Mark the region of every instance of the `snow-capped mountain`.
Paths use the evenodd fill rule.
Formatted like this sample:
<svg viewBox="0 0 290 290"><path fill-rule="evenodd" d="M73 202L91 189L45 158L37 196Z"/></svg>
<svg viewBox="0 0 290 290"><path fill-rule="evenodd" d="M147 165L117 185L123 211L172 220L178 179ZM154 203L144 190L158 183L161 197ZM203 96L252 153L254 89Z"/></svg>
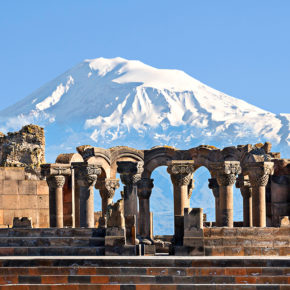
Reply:
<svg viewBox="0 0 290 290"><path fill-rule="evenodd" d="M204 144L214 145L218 147L268 141L272 142L275 150L280 151L285 154L289 154L290 136L290 114L274 114L213 89L179 70L157 69L138 61L119 58L110 59L99 58L84 61L43 86L14 105L0 111L0 131L6 132L20 129L23 124L32 123L44 126L46 130L46 157L48 162L53 162L58 153L69 152L75 152L75 147L80 145L89 144L107 148L118 145L124 145L142 149L148 148L158 145L169 145L184 149ZM201 200L205 200L204 208L210 198L212 206L213 198L205 182L197 183L196 191L207 192L195 198L193 193L194 206L199 206ZM172 208L172 197L165 196L159 186L155 188L157 200L152 194L152 204L154 208L159 206L158 200L163 200L163 204L169 203ZM157 175L158 181L167 180L167 175L160 169ZM207 175L200 180L208 178L207 173L202 172L201 175ZM236 218L241 218L239 213ZM241 202L239 196L237 202Z"/></svg>

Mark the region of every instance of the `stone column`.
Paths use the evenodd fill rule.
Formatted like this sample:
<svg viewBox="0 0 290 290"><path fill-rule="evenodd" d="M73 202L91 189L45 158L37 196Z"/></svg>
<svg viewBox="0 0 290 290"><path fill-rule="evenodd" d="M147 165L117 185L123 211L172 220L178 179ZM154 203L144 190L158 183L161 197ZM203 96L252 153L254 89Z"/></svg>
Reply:
<svg viewBox="0 0 290 290"><path fill-rule="evenodd" d="M209 183L208 186L212 191L215 198L215 216L216 226L220 224L219 219L220 215L219 208L219 186L216 178L210 178L212 179L208 179Z"/></svg>
<svg viewBox="0 0 290 290"><path fill-rule="evenodd" d="M99 165L83 163L79 163L78 165L75 165L76 177L79 188L79 196L80 204L79 202L80 214L80 227L85 227L92 228L95 226L94 215L94 186L96 182L98 177L101 173L101 166Z"/></svg>
<svg viewBox="0 0 290 290"><path fill-rule="evenodd" d="M100 195L102 199L102 217L104 217L106 216L107 208L109 204L112 204L112 202L115 192L116 189L119 188L120 184L119 183L119 179L106 179L98 186L96 183L96 189L99 189Z"/></svg>
<svg viewBox="0 0 290 290"><path fill-rule="evenodd" d="M170 175L173 184L174 202L174 241L175 245L183 245L184 227L184 208L189 207L189 200L190 196L189 185L192 179L193 173L195 171L195 167L193 165L195 161L182 161L174 160L169 163L167 170Z"/></svg>
<svg viewBox="0 0 290 290"><path fill-rule="evenodd" d="M137 208L137 193L136 186L137 182L141 179L141 174L143 171L143 162L119 161L121 162L117 162L117 172L121 174L120 175L121 180L124 185L124 190L123 194L124 198L124 216L130 216L135 215L137 220L138 213Z"/></svg>
<svg viewBox="0 0 290 290"><path fill-rule="evenodd" d="M191 195L189 189L189 185L192 179L192 176L195 169L193 165L195 163L192 161L172 161L169 165L167 170L170 175L173 184L174 192L174 215L184 216L184 208L189 205L189 199Z"/></svg>
<svg viewBox="0 0 290 290"><path fill-rule="evenodd" d="M52 175L46 179L49 187L50 192L53 196L54 197L49 200L53 200L54 202L55 203L51 202L50 206L54 208L51 209L51 226L54 226L58 228L63 228L63 187L65 183L65 177L62 175Z"/></svg>
<svg viewBox="0 0 290 290"><path fill-rule="evenodd" d="M266 227L266 186L269 179L269 175L273 175L274 163L272 162L247 162L245 166L244 172L249 176L250 183L252 187L252 196L253 218L253 227Z"/></svg>
<svg viewBox="0 0 290 290"><path fill-rule="evenodd" d="M253 226L252 217L252 191L248 176L239 175L236 182L236 187L241 189L240 190L243 198L243 226L246 227L251 227Z"/></svg>
<svg viewBox="0 0 290 290"><path fill-rule="evenodd" d="M150 239L150 238L152 234L150 228L150 198L153 186L153 179L145 178L140 179L137 184L138 188L139 208L139 225L140 233L141 237L145 238Z"/></svg>
<svg viewBox="0 0 290 290"><path fill-rule="evenodd" d="M211 162L210 166L212 173L212 175L216 177L219 187L219 210L220 216L218 220L219 222L219 226L229 227L233 227L233 186L236 180L236 175L241 172L240 163L239 161L225 161L221 162Z"/></svg>

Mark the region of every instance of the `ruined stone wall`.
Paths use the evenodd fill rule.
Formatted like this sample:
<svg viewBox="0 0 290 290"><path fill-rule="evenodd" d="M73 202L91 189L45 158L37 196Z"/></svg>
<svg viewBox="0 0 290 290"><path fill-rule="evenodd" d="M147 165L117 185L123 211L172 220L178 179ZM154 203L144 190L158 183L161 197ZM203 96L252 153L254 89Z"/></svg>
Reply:
<svg viewBox="0 0 290 290"><path fill-rule="evenodd" d="M0 227L12 227L14 217L32 217L32 227L49 227L49 192L46 180L27 180L25 174L25 170L23 167L19 168L11 167L0 167Z"/></svg>
<svg viewBox="0 0 290 290"><path fill-rule="evenodd" d="M0 132L0 227L12 227L14 217L31 217L33 227L49 227L49 193L46 180L40 180L40 165L45 162L45 138L43 128L35 125L27 125L17 132L10 132L6 135Z"/></svg>
<svg viewBox="0 0 290 290"><path fill-rule="evenodd" d="M40 164L45 163L45 142L44 129L36 125L25 125L20 131L16 132L10 132L6 135L0 132L0 166L9 167L23 167L27 169L28 172L31 169L35 169L39 168Z"/></svg>

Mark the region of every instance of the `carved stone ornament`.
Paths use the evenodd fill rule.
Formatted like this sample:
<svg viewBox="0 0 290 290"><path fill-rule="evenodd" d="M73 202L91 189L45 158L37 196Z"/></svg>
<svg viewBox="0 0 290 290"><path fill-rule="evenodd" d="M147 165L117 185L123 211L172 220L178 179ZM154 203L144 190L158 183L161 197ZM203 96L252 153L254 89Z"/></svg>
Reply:
<svg viewBox="0 0 290 290"><path fill-rule="evenodd" d="M148 178L143 178L139 180L137 184L138 188L138 191L137 191L139 199L149 199L152 191L153 185L154 187L153 181L155 180Z"/></svg>
<svg viewBox="0 0 290 290"><path fill-rule="evenodd" d="M270 174L271 176L274 172L274 163L272 162L249 162L245 164L245 168L244 170L249 176L251 186L256 187L262 186L266 186L268 182Z"/></svg>
<svg viewBox="0 0 290 290"><path fill-rule="evenodd" d="M48 163L46 164L42 164L41 167L41 175L44 177L48 177L51 175L71 175L71 166L68 164L62 164L54 163L52 164Z"/></svg>
<svg viewBox="0 0 290 290"><path fill-rule="evenodd" d="M192 175L195 170L194 163L194 161L187 161L179 160L181 161L173 160L175 161L171 161L167 169L168 173L171 175L171 179L174 185L178 186L189 185L192 178Z"/></svg>
<svg viewBox="0 0 290 290"><path fill-rule="evenodd" d="M114 197L115 191L120 186L119 181L119 179L105 179L98 188L100 189L100 194L103 200L104 199L110 199Z"/></svg>
<svg viewBox="0 0 290 290"><path fill-rule="evenodd" d="M222 162L214 162L210 163L210 170L212 173L212 175L216 177L219 186L230 186L234 184L236 180L236 175L241 173L240 161L224 161Z"/></svg>
<svg viewBox="0 0 290 290"><path fill-rule="evenodd" d="M133 186L135 184L141 179L141 175L144 169L143 165L145 164L141 161L139 162L123 161L119 161L121 162L117 162L118 167L117 168L117 172L120 173L120 177L123 184L129 187Z"/></svg>
<svg viewBox="0 0 290 290"><path fill-rule="evenodd" d="M47 178L48 187L49 186L51 188L62 188L64 186L65 182L65 177L62 175L52 175Z"/></svg>
<svg viewBox="0 0 290 290"><path fill-rule="evenodd" d="M86 186L90 187L95 185L96 182L98 177L101 173L102 172L101 165L82 163L84 164L77 164L79 165L75 166L76 172L76 177L77 181L80 186Z"/></svg>

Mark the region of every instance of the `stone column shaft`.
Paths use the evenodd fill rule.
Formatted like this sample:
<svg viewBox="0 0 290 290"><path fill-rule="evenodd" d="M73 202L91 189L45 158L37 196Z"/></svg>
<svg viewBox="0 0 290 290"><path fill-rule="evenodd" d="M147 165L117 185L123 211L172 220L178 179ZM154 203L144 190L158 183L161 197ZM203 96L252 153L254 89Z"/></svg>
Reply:
<svg viewBox="0 0 290 290"><path fill-rule="evenodd" d="M139 226L140 232L139 230L140 235L144 238L149 238L152 236L150 224L150 197L153 186L153 179L146 178L142 178L137 184L138 186L139 208Z"/></svg>
<svg viewBox="0 0 290 290"><path fill-rule="evenodd" d="M269 179L269 175L273 174L274 162L250 162L245 164L245 171L249 176L250 183L252 187L252 197L253 219L253 226L258 227L266 227L266 186Z"/></svg>
<svg viewBox="0 0 290 290"><path fill-rule="evenodd" d="M219 211L220 215L219 219L219 226L233 227L233 185L236 180L236 175L241 173L240 162L236 161L224 161L222 162L214 162L210 164L211 170L216 178L219 186Z"/></svg>
<svg viewBox="0 0 290 290"><path fill-rule="evenodd" d="M86 227L91 228L95 227L94 210L94 186L97 180L98 175L100 175L102 171L101 170L101 165L82 163L75 163L76 178L78 183L79 191L79 199L80 221L80 227Z"/></svg>
<svg viewBox="0 0 290 290"><path fill-rule="evenodd" d="M47 180L50 190L50 194L52 194L55 196L52 198L50 198L50 200L55 202L55 204L50 204L51 207L55 207L50 211L56 214L55 215L51 217L51 226L54 226L58 228L62 228L63 226L63 187L65 183L65 177L62 175L51 175Z"/></svg>
<svg viewBox="0 0 290 290"><path fill-rule="evenodd" d="M219 226L220 224L220 207L219 202L220 204L219 193L219 186L217 182L216 178L210 178L212 179L208 179L209 183L209 188L212 189L213 194L215 198L215 216L216 226Z"/></svg>

